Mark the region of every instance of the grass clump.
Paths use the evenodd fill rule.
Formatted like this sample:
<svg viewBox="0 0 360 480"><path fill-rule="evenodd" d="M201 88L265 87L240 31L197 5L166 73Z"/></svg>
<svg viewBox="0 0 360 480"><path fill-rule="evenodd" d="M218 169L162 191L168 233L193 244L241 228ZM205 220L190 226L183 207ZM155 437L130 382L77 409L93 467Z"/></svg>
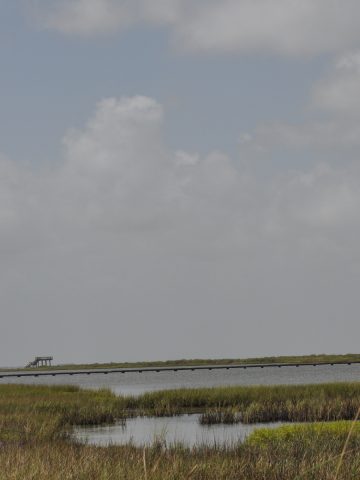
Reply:
<svg viewBox="0 0 360 480"><path fill-rule="evenodd" d="M290 425L282 425L275 429L261 428L254 430L247 438L245 443L249 446L256 446L266 448L270 445L281 447L290 443L294 445L299 443L304 444L317 443L321 445L336 442L343 445L348 435L353 422L349 421L338 421L336 422L319 422ZM353 434L356 439L356 446L360 439L360 422L357 422L353 428Z"/></svg>
<svg viewBox="0 0 360 480"><path fill-rule="evenodd" d="M0 442L16 441L25 442L29 440L47 440L64 436L67 429L73 425L94 425L114 422L118 418L122 418L124 414L121 400L114 394L107 390L83 390L75 386L36 386L14 385L1 385L0 390Z"/></svg>
<svg viewBox="0 0 360 480"><path fill-rule="evenodd" d="M231 424L240 423L242 418L241 414L235 410L230 408L223 409L219 408L209 410L201 414L199 418L199 423L202 425L225 424Z"/></svg>

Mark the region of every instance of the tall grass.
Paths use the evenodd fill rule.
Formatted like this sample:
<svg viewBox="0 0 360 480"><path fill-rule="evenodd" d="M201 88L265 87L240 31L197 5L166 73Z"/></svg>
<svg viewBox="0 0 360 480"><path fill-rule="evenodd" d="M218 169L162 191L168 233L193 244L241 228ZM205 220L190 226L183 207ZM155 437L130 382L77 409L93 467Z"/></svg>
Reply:
<svg viewBox="0 0 360 480"><path fill-rule="evenodd" d="M157 444L145 450L130 445L119 447L97 447L73 444L62 441L17 445L8 445L0 449L0 480L64 480L113 480L117 479L130 480L172 480L189 478L199 480L333 480L348 425L344 430L336 433L327 431L319 433L316 429L298 428L287 435L282 432L276 435L276 430L271 432L272 438L251 438L243 445L228 447L215 447L201 446L191 449L179 445L165 450ZM348 446L348 452L345 456L337 480L358 480L360 469L360 435L353 435Z"/></svg>
<svg viewBox="0 0 360 480"><path fill-rule="evenodd" d="M226 408L224 409L220 408L216 408L207 411L201 414L199 418L199 422L201 425L224 424L232 424L239 423L243 420L241 414L232 408Z"/></svg>
<svg viewBox="0 0 360 480"><path fill-rule="evenodd" d="M213 418L206 423L222 422L225 417L229 420L230 412L235 420L247 423L284 421L327 421L345 419L353 419L360 403L360 382L351 383L334 383L313 385L277 386L243 386L221 387L194 389L180 389L146 393L138 397L123 399L125 408L131 408L143 413L158 415L173 415L191 411L204 412L208 419ZM224 417L224 412L229 415Z"/></svg>
<svg viewBox="0 0 360 480"><path fill-rule="evenodd" d="M107 390L83 390L75 386L36 386L14 385L1 385L0 390L0 441L26 441L30 439L46 439L57 438L73 425L83 425L111 423L124 415L122 403L116 395Z"/></svg>

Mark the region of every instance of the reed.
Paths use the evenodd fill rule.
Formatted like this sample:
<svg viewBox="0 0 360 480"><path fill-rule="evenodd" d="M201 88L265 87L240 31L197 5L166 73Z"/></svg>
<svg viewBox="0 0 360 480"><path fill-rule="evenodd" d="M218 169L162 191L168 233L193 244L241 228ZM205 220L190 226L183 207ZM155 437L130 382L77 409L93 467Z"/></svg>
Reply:
<svg viewBox="0 0 360 480"><path fill-rule="evenodd" d="M211 447L204 445L191 449L179 445L165 449L162 445L157 444L144 450L130 445L119 447L96 447L71 443L63 440L20 444L9 444L0 448L0 479L5 480L22 480L26 479L47 480L86 480L142 479L155 480L171 480L191 478L197 480L264 480L333 480L346 433L349 428L349 424L341 426L340 432L336 426L332 432L327 428L319 433L319 427L314 428L304 425L285 434L282 428L278 434L274 429L269 436L251 436L245 444L220 447ZM357 432L351 438L338 475L338 480L358 480L360 468L360 437Z"/></svg>
<svg viewBox="0 0 360 480"><path fill-rule="evenodd" d="M224 424L235 424L241 422L242 418L240 413L233 409L226 408L226 409L217 408L215 409L209 410L201 414L199 418L199 422L201 425Z"/></svg>
<svg viewBox="0 0 360 480"><path fill-rule="evenodd" d="M223 423L223 419L230 423L230 415L225 416L222 412L232 412L234 421L241 421L247 423L285 421L296 422L347 420L354 418L360 402L360 382L351 383L332 383L315 385L247 386L217 387L211 388L170 390L147 393L138 397L123 397L124 409L128 408L128 401L132 408L139 413L159 416L164 415L173 415L192 412L204 412L204 421L210 423Z"/></svg>
<svg viewBox="0 0 360 480"><path fill-rule="evenodd" d="M117 396L107 390L83 390L75 386L35 386L13 385L1 385L0 390L0 441L27 441L31 439L51 439L66 435L67 431L74 425L91 425L111 423L124 416L122 403Z"/></svg>

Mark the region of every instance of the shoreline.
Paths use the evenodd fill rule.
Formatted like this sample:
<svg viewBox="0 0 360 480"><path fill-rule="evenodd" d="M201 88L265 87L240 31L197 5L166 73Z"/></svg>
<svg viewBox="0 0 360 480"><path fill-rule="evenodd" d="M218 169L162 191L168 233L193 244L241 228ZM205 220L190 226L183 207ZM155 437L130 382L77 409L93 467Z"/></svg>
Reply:
<svg viewBox="0 0 360 480"><path fill-rule="evenodd" d="M140 370L184 368L205 368L209 367L238 368L264 366L281 366L323 365L360 363L360 354L322 354L291 356L271 356L263 357L208 359L184 359L161 361L133 362L118 362L75 364L60 364L44 367L0 367L0 373L19 372L34 372L74 371L84 370L86 374L88 370L105 370L109 371L113 370L136 371Z"/></svg>

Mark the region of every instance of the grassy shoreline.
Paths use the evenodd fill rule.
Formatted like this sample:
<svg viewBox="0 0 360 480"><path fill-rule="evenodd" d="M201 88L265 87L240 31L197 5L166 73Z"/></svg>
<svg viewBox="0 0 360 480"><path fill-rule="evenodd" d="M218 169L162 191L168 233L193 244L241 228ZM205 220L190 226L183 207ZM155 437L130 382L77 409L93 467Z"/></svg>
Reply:
<svg viewBox="0 0 360 480"><path fill-rule="evenodd" d="M202 445L189 449L181 445L167 446L157 443L146 449L136 447L132 445L99 447L74 443L69 435L73 426L88 424L109 424L120 418L139 413L163 414L170 406L174 409L208 406L218 404L218 408L225 408L229 405L246 405L250 408L253 404L276 405L297 401L309 404L325 405L350 400L360 405L360 382L318 385L265 387L238 387L168 391L148 393L138 397L118 397L107 390L83 390L75 386L46 386L0 385L0 480L13 480L113 480L117 479L130 480L176 480L185 479L208 480L212 479L227 480L312 480L316 479L333 480L341 453L351 427L352 421L295 424L284 426L274 430L263 429L255 431L243 444L211 447ZM350 437L337 480L358 480L360 469L360 425L358 421Z"/></svg>
<svg viewBox="0 0 360 480"><path fill-rule="evenodd" d="M360 354L349 354L319 354L295 356L278 356L239 358L207 359L184 359L161 361L133 362L116 362L100 363L78 364L61 364L50 367L30 368L26 370L48 370L55 369L70 370L120 368L139 368L166 367L206 365L262 364L283 363L298 363L300 364L350 362L360 362ZM0 371L10 371L23 370L23 368L10 368L2 367Z"/></svg>
<svg viewBox="0 0 360 480"><path fill-rule="evenodd" d="M334 480L340 456L348 432L348 428L344 431L339 431L336 435L320 434L314 430L306 429L286 438L279 434L265 442L261 440L232 447L213 447L201 446L190 450L179 445L165 450L156 444L146 450L129 445L125 446L98 447L75 444L63 441L20 445L15 448L8 447L0 450L0 462L1 480L157 480L314 480ZM360 468L360 436L356 433L351 437L336 480L358 480Z"/></svg>
<svg viewBox="0 0 360 480"><path fill-rule="evenodd" d="M203 412L207 413L215 411L228 412L240 416L239 420L246 423L286 421L295 422L346 420L353 418L360 403L360 382L349 382L345 383L334 383L311 385L236 386L189 389L177 389L145 393L138 397L126 397L127 408L145 414L160 416L165 415L173 415L191 412ZM226 423L226 418L219 417L220 422L210 422L213 423Z"/></svg>

